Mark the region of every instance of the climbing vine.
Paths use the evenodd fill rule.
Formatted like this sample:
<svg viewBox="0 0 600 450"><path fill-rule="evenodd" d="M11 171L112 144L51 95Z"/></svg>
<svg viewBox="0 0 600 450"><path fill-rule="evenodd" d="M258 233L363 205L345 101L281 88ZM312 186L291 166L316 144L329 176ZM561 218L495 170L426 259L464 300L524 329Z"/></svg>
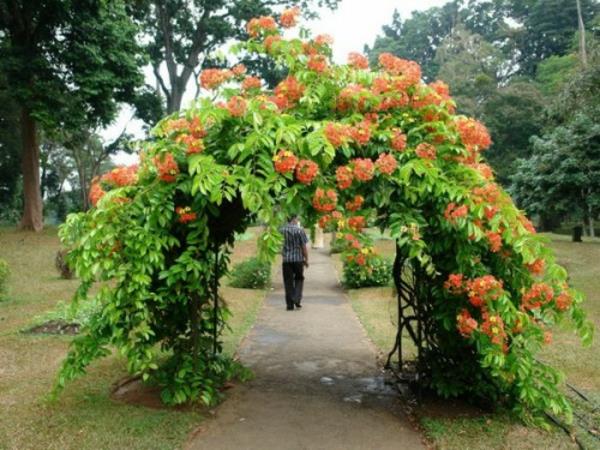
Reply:
<svg viewBox="0 0 600 450"><path fill-rule="evenodd" d="M492 143L485 126L475 120L455 114L455 105L443 81L423 84L419 64L385 53L379 57L379 67L371 69L364 55L350 54L346 65L334 65L331 60L331 38L322 34L311 38L304 29L298 38L285 38L281 28L294 26L299 10L284 11L278 23L271 16L254 19L248 23L249 40L233 46L232 54L258 54L272 58L288 74L272 91L243 67L206 69L198 81L207 94L185 110L161 121L141 148L139 167L118 167L95 181L91 194L94 209L70 216L60 232L81 282L75 301L84 300L94 282L100 286L96 296L102 307L82 335L74 340L59 375L58 387L84 372L87 365L116 348L129 361L129 371L161 386L165 403L176 404L199 399L210 405L219 399L219 388L230 378L245 374L240 366L223 354L219 337L229 313L217 295L219 278L226 270L234 234L256 220L266 224L258 245L264 258L276 254L282 241L278 229L289 212L302 212L305 222L333 230L345 241L344 259L364 267L379 256L363 230L368 224L390 230L405 263L416 269L427 287L428 335L432 342L443 342L428 366L430 373L424 381L443 395L469 394L510 404L524 417L536 418L546 411L569 417L571 408L559 390L560 373L535 359L536 352L551 341L551 326L568 318L586 343L593 333L581 307L582 296L567 285L567 277L529 221L494 180L493 172L479 154Z"/></svg>

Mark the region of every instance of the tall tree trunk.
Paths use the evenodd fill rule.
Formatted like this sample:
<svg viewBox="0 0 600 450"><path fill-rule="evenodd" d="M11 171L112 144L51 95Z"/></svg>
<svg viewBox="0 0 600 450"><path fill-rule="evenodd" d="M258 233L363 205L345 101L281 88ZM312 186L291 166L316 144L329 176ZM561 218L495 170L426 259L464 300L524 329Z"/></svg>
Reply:
<svg viewBox="0 0 600 450"><path fill-rule="evenodd" d="M579 48L581 60L583 67L586 68L587 66L587 59L586 42L585 29L582 14L581 4L580 0L576 0L578 20L579 38Z"/></svg>
<svg viewBox="0 0 600 450"><path fill-rule="evenodd" d="M171 114L180 110L185 87L182 88L180 85L180 76L175 80L171 80L171 86L170 95L167 102L167 114Z"/></svg>
<svg viewBox="0 0 600 450"><path fill-rule="evenodd" d="M24 107L22 110L21 122L22 150L22 166L24 193L24 202L23 215L21 220L20 227L24 229L39 231L43 229L43 205L41 193L40 178L40 155L39 146L36 133L36 124L28 109Z"/></svg>

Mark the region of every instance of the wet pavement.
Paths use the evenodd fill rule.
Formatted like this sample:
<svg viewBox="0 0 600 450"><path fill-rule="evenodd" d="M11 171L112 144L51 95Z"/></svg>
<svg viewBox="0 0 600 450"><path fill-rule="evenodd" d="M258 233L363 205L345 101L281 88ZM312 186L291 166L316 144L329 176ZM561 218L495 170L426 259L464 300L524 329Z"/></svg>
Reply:
<svg viewBox="0 0 600 450"><path fill-rule="evenodd" d="M186 447L190 449L291 449L374 449L424 449L421 436L410 424L394 388L386 383L376 363L376 350L366 336L338 282L331 260L324 251L311 250L311 267L306 271L305 291L302 310L286 311L280 273L275 274L273 291L269 294L255 326L240 348L240 359L255 372L255 379L234 389L227 400L217 408L214 418L207 419L192 436Z"/></svg>

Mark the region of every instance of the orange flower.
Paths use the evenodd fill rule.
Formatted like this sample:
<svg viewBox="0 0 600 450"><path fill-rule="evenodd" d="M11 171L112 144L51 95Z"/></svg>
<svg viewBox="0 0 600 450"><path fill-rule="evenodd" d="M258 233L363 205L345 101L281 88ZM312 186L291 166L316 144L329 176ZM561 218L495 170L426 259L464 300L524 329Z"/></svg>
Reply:
<svg viewBox="0 0 600 450"><path fill-rule="evenodd" d="M398 90L403 90L412 85L418 84L421 79L421 71L420 67L416 62L402 59L395 56L389 53L382 53L379 57L379 62L386 71L392 75L401 76L401 79L396 80L397 88L401 88Z"/></svg>
<svg viewBox="0 0 600 450"><path fill-rule="evenodd" d="M336 170L336 177L338 188L342 190L350 187L352 183L353 179L353 175L352 171L349 167L345 166L339 166Z"/></svg>
<svg viewBox="0 0 600 450"><path fill-rule="evenodd" d="M232 96L228 101L226 106L231 115L235 117L240 117L244 115L247 108L247 104L245 99L239 96Z"/></svg>
<svg viewBox="0 0 600 450"><path fill-rule="evenodd" d="M353 172L356 179L360 181L364 182L368 181L372 179L374 175L374 166L373 161L367 158L356 158L351 161L353 168Z"/></svg>
<svg viewBox="0 0 600 450"><path fill-rule="evenodd" d="M363 266L366 264L366 259L365 255L361 253L362 254L358 254L355 258L355 260L358 265Z"/></svg>
<svg viewBox="0 0 600 450"><path fill-rule="evenodd" d="M174 156L170 153L166 153L155 157L153 161L157 169L159 178L163 181L168 182L174 182L178 173L179 173L179 168L175 160Z"/></svg>
<svg viewBox="0 0 600 450"><path fill-rule="evenodd" d="M504 323L502 319L499 315L486 315L485 319L481 327L481 331L485 334L489 336L493 344L500 345L504 343L506 336L504 328Z"/></svg>
<svg viewBox="0 0 600 450"><path fill-rule="evenodd" d="M247 25L247 31L251 38L255 38L260 34L264 32L269 32L277 30L277 25L273 17L267 16L262 16L260 17L251 19Z"/></svg>
<svg viewBox="0 0 600 450"><path fill-rule="evenodd" d="M467 338L471 336L473 332L477 329L478 325L477 321L474 319L472 317L468 310L463 309L457 317L457 328L459 332L463 337Z"/></svg>
<svg viewBox="0 0 600 450"><path fill-rule="evenodd" d="M553 300L554 294L553 289L545 283L534 283L529 290L524 293L521 300L521 305L524 310L530 310L540 308L544 305L548 303Z"/></svg>
<svg viewBox="0 0 600 450"><path fill-rule="evenodd" d="M424 159L435 160L437 156L436 149L432 144L426 143L420 143L416 148L415 152L417 156Z"/></svg>
<svg viewBox="0 0 600 450"><path fill-rule="evenodd" d="M200 75L199 79L201 87L208 89L214 89L216 88L233 76L233 74L230 70L224 69L216 69L205 69Z"/></svg>
<svg viewBox="0 0 600 450"><path fill-rule="evenodd" d="M456 223L456 220L467 215L468 211L468 207L465 205L458 205L451 201L448 205L444 213L444 216L447 221L451 223Z"/></svg>
<svg viewBox="0 0 600 450"><path fill-rule="evenodd" d="M532 262L533 263L526 264L526 268L534 275L541 275L544 271L545 266L545 262L543 259L539 258Z"/></svg>
<svg viewBox="0 0 600 450"><path fill-rule="evenodd" d="M476 307L481 307L485 305L486 301L493 301L498 299L503 293L503 285L502 281L498 280L492 275L485 275L466 282L467 292L470 303Z"/></svg>
<svg viewBox="0 0 600 450"><path fill-rule="evenodd" d="M321 188L317 188L313 197L312 205L317 211L324 212L330 212L334 210L337 204L337 194L333 189L329 189L325 190Z"/></svg>
<svg viewBox="0 0 600 450"><path fill-rule="evenodd" d="M263 43L267 52L271 52L272 50L273 44L274 44L281 41L282 40L281 36L277 35L268 35L265 39Z"/></svg>
<svg viewBox="0 0 600 450"><path fill-rule="evenodd" d="M308 60L307 65L308 69L312 70L318 73L322 73L328 68L328 64L327 59L324 55L319 54L315 54L310 56Z"/></svg>
<svg viewBox="0 0 600 450"><path fill-rule="evenodd" d="M363 121L348 129L351 138L359 145L364 145L368 143L371 137L371 133L370 124L368 121Z"/></svg>
<svg viewBox="0 0 600 450"><path fill-rule="evenodd" d="M191 135L180 135L177 140L177 142L183 142L186 146L186 152L189 156L189 154L201 153L204 149L204 143L202 139L197 139Z"/></svg>
<svg viewBox="0 0 600 450"><path fill-rule="evenodd" d="M366 223L365 217L361 216L353 216L348 219L348 227L358 232L361 232L364 227L365 227Z"/></svg>
<svg viewBox="0 0 600 450"><path fill-rule="evenodd" d="M254 89L260 89L262 83L260 79L256 77L252 76L248 76L243 80L242 85L242 89L246 91Z"/></svg>
<svg viewBox="0 0 600 450"><path fill-rule="evenodd" d="M293 172L296 167L298 163L298 158L291 152L287 150L280 150L273 158L275 170L279 173L283 174Z"/></svg>
<svg viewBox="0 0 600 450"><path fill-rule="evenodd" d="M96 206L98 202L106 193L102 188L99 183L97 178L92 183L90 187L89 195L89 199L92 206Z"/></svg>
<svg viewBox="0 0 600 450"><path fill-rule="evenodd" d="M553 337L551 332L549 331L545 331L544 334L544 344L548 345L552 343L552 339Z"/></svg>
<svg viewBox="0 0 600 450"><path fill-rule="evenodd" d="M304 159L299 161L296 170L296 178L300 183L308 185L312 182L319 172L319 166L313 161Z"/></svg>
<svg viewBox="0 0 600 450"><path fill-rule="evenodd" d="M178 215L178 220L179 222L184 224L196 220L197 216L195 212L192 211L190 207L177 207L175 210Z"/></svg>
<svg viewBox="0 0 600 450"><path fill-rule="evenodd" d="M454 295L459 295L465 293L465 282L463 274L449 274L447 281L444 282L444 288L450 293Z"/></svg>
<svg viewBox="0 0 600 450"><path fill-rule="evenodd" d="M245 65L240 63L234 66L231 71L236 76L240 76L246 73L247 69Z"/></svg>
<svg viewBox="0 0 600 450"><path fill-rule="evenodd" d="M499 252L502 246L502 239L500 234L496 232L491 231L487 231L486 236L488 240L491 252L495 253Z"/></svg>
<svg viewBox="0 0 600 450"><path fill-rule="evenodd" d="M393 173L397 167L397 161L391 154L383 153L379 155L379 156L375 164L381 173L384 174L389 175Z"/></svg>
<svg viewBox="0 0 600 450"><path fill-rule="evenodd" d="M363 55L359 53L355 52L351 52L348 56L348 65L356 69L368 69L369 67L368 59Z"/></svg>
<svg viewBox="0 0 600 450"><path fill-rule="evenodd" d="M283 28L291 28L295 26L297 22L297 18L300 13L300 8L296 6L296 7L285 9L282 13L280 17L280 23Z"/></svg>
<svg viewBox="0 0 600 450"><path fill-rule="evenodd" d="M324 134L327 140L336 148L337 148L343 145L348 141L350 134L348 126L343 124L330 122L324 127Z"/></svg>
<svg viewBox="0 0 600 450"><path fill-rule="evenodd" d="M138 165L132 165L130 166L120 166L103 175L101 179L102 182L106 182L114 187L120 187L132 185L137 182L137 175Z"/></svg>
<svg viewBox="0 0 600 450"><path fill-rule="evenodd" d="M301 84L298 81L294 76L289 76L282 81L276 86L275 91L276 96L281 96L287 99L289 102L294 103L302 97L305 87Z"/></svg>
<svg viewBox="0 0 600 450"><path fill-rule="evenodd" d="M566 311L571 305L573 300L571 295L567 292L561 292L555 299L556 308L560 311Z"/></svg>
<svg viewBox="0 0 600 450"><path fill-rule="evenodd" d="M328 45L332 45L334 41L333 39L334 38L327 34L320 34L315 37L314 42L316 45L321 46Z"/></svg>
<svg viewBox="0 0 600 450"><path fill-rule="evenodd" d="M351 201L347 201L345 204L345 208L349 211L355 211L359 210L362 206L364 202L364 197L360 195L355 195L353 199Z"/></svg>
<svg viewBox="0 0 600 450"><path fill-rule="evenodd" d="M399 151L403 151L406 147L407 141L407 136L399 129L393 129L392 132L391 147L395 150Z"/></svg>
<svg viewBox="0 0 600 450"><path fill-rule="evenodd" d="M456 120L456 127L462 142L467 148L472 148L478 151L488 148L492 142L488 131L485 126L476 120L469 118L461 117Z"/></svg>

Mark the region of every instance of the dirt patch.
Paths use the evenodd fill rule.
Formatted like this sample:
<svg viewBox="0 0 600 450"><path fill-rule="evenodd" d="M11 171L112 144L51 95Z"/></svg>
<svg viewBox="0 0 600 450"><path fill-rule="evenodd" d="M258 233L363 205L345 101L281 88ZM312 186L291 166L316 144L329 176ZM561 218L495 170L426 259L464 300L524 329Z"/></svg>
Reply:
<svg viewBox="0 0 600 450"><path fill-rule="evenodd" d="M26 330L26 333L35 334L43 334L66 335L75 335L79 333L80 329L80 325L76 323L70 323L65 321L59 320L52 320L39 325L38 325Z"/></svg>

